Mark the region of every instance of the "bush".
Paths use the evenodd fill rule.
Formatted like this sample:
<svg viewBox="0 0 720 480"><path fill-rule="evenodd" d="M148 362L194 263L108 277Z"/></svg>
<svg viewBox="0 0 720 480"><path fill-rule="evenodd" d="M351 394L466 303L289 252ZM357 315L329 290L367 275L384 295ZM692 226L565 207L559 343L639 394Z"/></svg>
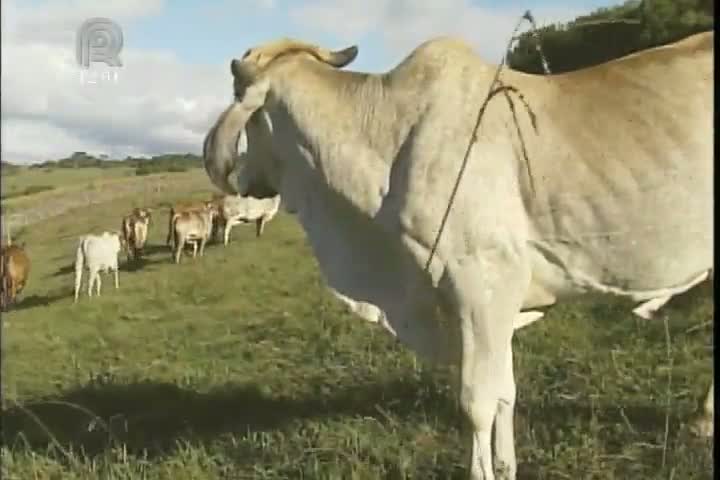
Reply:
<svg viewBox="0 0 720 480"><path fill-rule="evenodd" d="M21 167L17 165L11 164L6 162L2 162L1 167L0 165L1 172L3 176L10 176L19 173Z"/></svg>

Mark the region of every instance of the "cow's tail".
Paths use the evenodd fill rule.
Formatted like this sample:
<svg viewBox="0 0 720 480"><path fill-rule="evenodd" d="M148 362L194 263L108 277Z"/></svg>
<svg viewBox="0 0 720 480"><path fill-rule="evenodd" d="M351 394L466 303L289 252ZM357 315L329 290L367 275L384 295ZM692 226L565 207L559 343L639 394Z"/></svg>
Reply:
<svg viewBox="0 0 720 480"><path fill-rule="evenodd" d="M175 248L177 247L179 239L177 238L176 225L178 219L181 215L181 213L173 213L171 217L170 218L170 229L172 236L171 241L171 245Z"/></svg>
<svg viewBox="0 0 720 480"><path fill-rule="evenodd" d="M82 280L82 274L84 266L85 260L84 238L79 241L76 253L75 268L75 280L74 295L75 301L77 301Z"/></svg>

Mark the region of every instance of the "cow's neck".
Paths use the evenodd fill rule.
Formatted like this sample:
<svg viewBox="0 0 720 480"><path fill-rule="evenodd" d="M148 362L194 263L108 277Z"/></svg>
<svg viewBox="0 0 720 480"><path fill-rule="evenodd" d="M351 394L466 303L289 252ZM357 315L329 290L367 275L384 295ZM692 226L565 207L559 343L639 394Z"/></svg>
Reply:
<svg viewBox="0 0 720 480"><path fill-rule="evenodd" d="M410 129L425 110L425 96L421 94L421 85L410 82L397 82L393 71L383 74L363 73L339 70L315 63L302 63L302 68L293 68L279 75L280 80L272 82L275 95L293 117L292 121L317 142L334 143L342 139L358 142L361 146L373 151L377 159L389 165L396 156Z"/></svg>

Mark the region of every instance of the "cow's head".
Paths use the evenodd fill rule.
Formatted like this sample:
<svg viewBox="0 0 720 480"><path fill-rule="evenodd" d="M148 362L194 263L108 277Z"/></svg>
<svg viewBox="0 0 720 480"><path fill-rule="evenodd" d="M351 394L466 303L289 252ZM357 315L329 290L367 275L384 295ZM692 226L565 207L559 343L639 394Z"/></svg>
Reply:
<svg viewBox="0 0 720 480"><path fill-rule="evenodd" d="M148 208L134 208L133 213L136 218L147 224L149 224L151 219L151 215L152 209Z"/></svg>
<svg viewBox="0 0 720 480"><path fill-rule="evenodd" d="M206 212L211 220L220 214L219 209L218 203L212 200L203 202L203 211Z"/></svg>
<svg viewBox="0 0 720 480"><path fill-rule="evenodd" d="M235 100L221 115L206 137L204 143L204 162L207 173L214 184L226 193L265 198L274 196L279 193L285 158L282 150L289 148L282 142L274 142L274 116L288 107L274 101L273 89L293 81L293 68L307 68L311 64L342 68L354 60L358 52L357 47L352 46L342 50L332 51L296 40L282 39L247 50L241 59L232 59L230 66L234 81L234 92ZM238 142L245 132L246 150L238 157ZM301 88L313 89L312 85ZM283 124L276 127L282 130Z"/></svg>
<svg viewBox="0 0 720 480"><path fill-rule="evenodd" d="M145 208L141 210L142 216L145 220L148 225L150 224L152 217L152 209L150 208Z"/></svg>

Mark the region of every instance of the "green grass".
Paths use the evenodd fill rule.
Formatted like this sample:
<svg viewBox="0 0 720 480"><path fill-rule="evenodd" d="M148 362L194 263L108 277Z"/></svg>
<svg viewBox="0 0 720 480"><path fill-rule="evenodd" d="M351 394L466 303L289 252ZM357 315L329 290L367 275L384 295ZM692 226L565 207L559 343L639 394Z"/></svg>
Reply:
<svg viewBox="0 0 720 480"><path fill-rule="evenodd" d="M8 479L435 479L464 478L459 428L460 420L445 374L416 364L413 355L378 327L346 314L326 290L301 230L292 218L281 213L257 240L251 227L235 227L229 247L210 245L204 257L174 265L164 245L166 212L158 209L151 230L148 257L140 269L120 271L120 290L114 290L111 276L103 276L102 296L72 304L72 266L78 234L116 227L132 201L124 199L70 212L23 230L16 241L25 241L33 264L29 283L16 309L3 316L2 340L3 418L2 477ZM707 291L684 301L696 307L688 315L679 303L668 308L673 360L666 467L662 467L668 379L668 362L663 321L640 322L618 308L558 307L543 320L518 333L515 342L518 395L516 438L520 479L712 479L712 448L709 442L692 437L682 427L711 378L711 325L695 328L711 319L713 307ZM151 205L187 195L174 188L170 198L153 197ZM210 196L206 180L206 192L194 191L191 196Z"/></svg>

